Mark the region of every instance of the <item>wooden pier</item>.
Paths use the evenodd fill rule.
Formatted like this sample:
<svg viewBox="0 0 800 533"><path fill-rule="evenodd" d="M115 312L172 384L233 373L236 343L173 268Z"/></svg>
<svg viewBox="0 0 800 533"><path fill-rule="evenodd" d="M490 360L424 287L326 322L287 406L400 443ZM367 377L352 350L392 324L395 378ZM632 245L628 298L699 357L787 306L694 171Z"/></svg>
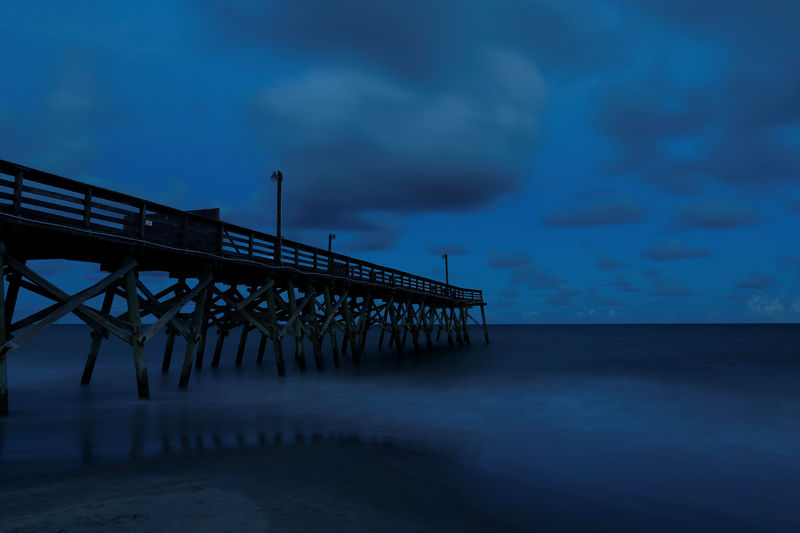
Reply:
<svg viewBox="0 0 800 533"><path fill-rule="evenodd" d="M400 357L408 349L430 348L444 332L451 347L470 342L467 325L470 320L482 328L485 341L489 342L482 291L458 287L292 241L277 237L219 220L218 210L182 211L139 198L0 160L0 261L4 276L0 288L0 415L8 412L7 360L9 353L71 312L92 328L90 345L81 383L89 385L103 340L113 334L131 346L139 398L150 397L144 354L145 343L165 328L168 337L161 370L168 373L176 336L186 339L186 348L180 368L179 388L186 389L193 368L202 368L210 335L216 330L211 366L218 367L224 342L232 330L240 328L236 364L241 366L249 334L260 335L256 361L261 363L270 344L279 376L287 373L281 339L294 338L294 360L302 372L307 370L304 338L312 345L314 367L324 368L323 343L327 335L334 367L348 353L358 365L370 328L380 329L378 348L382 347L385 335ZM70 295L29 267L28 260L58 259L96 263L107 276L81 291ZM14 316L20 288L54 301L51 305L20 319ZM139 272L168 272L171 286L153 293L140 278ZM113 314L112 307L118 297L126 306L126 313ZM470 311L480 308L480 322Z"/></svg>

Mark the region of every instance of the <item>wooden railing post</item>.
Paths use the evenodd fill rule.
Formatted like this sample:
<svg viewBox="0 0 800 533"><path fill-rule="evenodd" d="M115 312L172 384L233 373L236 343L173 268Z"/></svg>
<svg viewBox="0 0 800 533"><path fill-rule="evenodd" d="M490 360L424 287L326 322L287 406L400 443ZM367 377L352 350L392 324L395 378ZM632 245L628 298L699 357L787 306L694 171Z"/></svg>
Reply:
<svg viewBox="0 0 800 533"><path fill-rule="evenodd" d="M189 216L188 214L184 214L181 226L181 244L183 248L187 248L187 238L188 228Z"/></svg>
<svg viewBox="0 0 800 533"><path fill-rule="evenodd" d="M14 190L13 199L13 208L14 212L18 214L21 213L21 200L22 192L23 172L20 168L15 176Z"/></svg>
<svg viewBox="0 0 800 533"><path fill-rule="evenodd" d="M84 198L84 204L83 223L86 228L90 227L91 223L91 215L92 193L92 188L90 187L85 191Z"/></svg>
<svg viewBox="0 0 800 533"><path fill-rule="evenodd" d="M140 239L144 239L145 224L146 214L146 204L142 203L139 207L139 214L138 235Z"/></svg>

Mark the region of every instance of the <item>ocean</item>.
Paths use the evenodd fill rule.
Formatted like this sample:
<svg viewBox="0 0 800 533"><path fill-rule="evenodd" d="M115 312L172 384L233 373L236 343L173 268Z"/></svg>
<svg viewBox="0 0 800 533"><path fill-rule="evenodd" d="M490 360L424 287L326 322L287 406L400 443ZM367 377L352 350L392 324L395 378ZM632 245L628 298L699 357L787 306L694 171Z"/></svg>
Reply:
<svg viewBox="0 0 800 533"><path fill-rule="evenodd" d="M481 330L471 330L472 345L452 350L442 341L432 351L398 357L393 349L376 350L377 336L371 337L359 368L347 356L336 370L328 353L324 372L314 370L311 346L305 347L310 371L301 374L293 362L293 339L285 342L288 377L278 378L270 345L262 365L255 363L258 336L252 333L242 368L234 367L238 334L230 334L219 369L209 367L215 336L209 338L203 371L193 372L187 392L177 390L184 345L177 340L170 374L160 374L165 334L147 344L146 352L152 400L138 401L130 347L112 338L103 343L90 387L78 385L91 338L84 326L57 325L8 356L10 416L0 420L0 488L9 489L19 480L146 460L234 450L300 446L328 447L350 442L435 454L459 466L453 480L478 505L502 514L520 530L540 531L800 531L800 325L490 325L491 345L484 344Z"/></svg>

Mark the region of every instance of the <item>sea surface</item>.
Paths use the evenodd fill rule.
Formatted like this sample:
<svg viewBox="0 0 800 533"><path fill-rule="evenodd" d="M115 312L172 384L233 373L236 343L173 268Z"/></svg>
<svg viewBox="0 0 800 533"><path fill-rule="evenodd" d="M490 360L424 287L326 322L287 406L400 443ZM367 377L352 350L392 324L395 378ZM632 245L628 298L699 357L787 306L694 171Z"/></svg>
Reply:
<svg viewBox="0 0 800 533"><path fill-rule="evenodd" d="M229 336L219 370L209 367L215 336L209 337L205 369L192 375L188 391L176 390L185 344L177 340L170 374L160 374L165 334L146 346L152 400L137 401L131 348L113 338L103 342L91 386L78 385L91 338L85 326L57 325L8 356L11 416L0 420L0 486L43 473L68 472L151 457L220 450L356 441L433 452L453 459L466 472L461 479L477 504L503 511L519 528L543 531L800 531L800 325L491 325L491 345L484 344L481 330L471 330L472 344L455 350L442 341L432 351L398 357L393 349L376 350L377 336L371 337L359 368L346 357L338 370L326 352L326 371L315 371L311 346L305 346L310 371L302 374L292 362L292 341L285 339L288 377L278 378L270 346L262 365L255 363L258 337L251 333L242 368L234 366L238 331Z"/></svg>

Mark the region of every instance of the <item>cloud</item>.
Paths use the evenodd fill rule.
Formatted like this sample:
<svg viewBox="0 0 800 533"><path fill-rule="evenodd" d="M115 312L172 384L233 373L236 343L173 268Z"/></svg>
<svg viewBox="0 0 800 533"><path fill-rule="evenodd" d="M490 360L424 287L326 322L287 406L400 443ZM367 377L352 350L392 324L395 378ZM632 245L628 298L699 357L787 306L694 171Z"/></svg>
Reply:
<svg viewBox="0 0 800 533"><path fill-rule="evenodd" d="M569 306L573 305L573 298L581 293L580 292L566 287L561 287L555 294L545 300L543 304L553 306Z"/></svg>
<svg viewBox="0 0 800 533"><path fill-rule="evenodd" d="M598 201L577 206L565 213L554 213L547 215L544 219L544 224L553 227L608 226L629 224L641 221L644 216L644 210L632 200L625 198L617 198Z"/></svg>
<svg viewBox="0 0 800 533"><path fill-rule="evenodd" d="M464 68L464 59L485 43L498 43L517 50L551 68L598 68L611 59L612 32L603 8L590 1L577 0L568 7L556 2L532 2L525 0L499 0L489 5L482 2L466 1L455 5L447 0L408 0L402 3L361 0L342 0L333 4L325 0L295 0L291 2L264 2L256 0L242 0L223 4L207 0L201 4L201 13L212 21L216 35L227 43L262 46L288 54L296 60L318 59L359 61L411 79L426 79L449 76ZM594 46L583 46L589 40Z"/></svg>
<svg viewBox="0 0 800 533"><path fill-rule="evenodd" d="M26 165L82 180L96 172L100 151L100 132L110 118L107 96L100 71L100 62L93 52L83 47L73 46L65 48L57 58L50 79L43 75L42 86L31 90L33 105L24 109L4 108L0 105L0 139L6 152Z"/></svg>
<svg viewBox="0 0 800 533"><path fill-rule="evenodd" d="M258 143L294 182L285 192L295 209L288 214L287 227L359 228L372 226L374 213L387 212L404 216L428 212L463 212L483 207L519 189L538 138L539 114L547 95L540 68L562 73L580 66L581 75L613 60L612 25L604 9L587 0L576 0L580 8L547 1L501 0L495 3L410 0L402 3L346 0L333 4L323 0L301 0L275 3L246 0L227 3L201 2L199 12L208 20L210 45L256 50L293 66L279 80L267 84L251 98L246 111ZM259 206L267 192L252 201ZM259 218L256 207L251 219Z"/></svg>
<svg viewBox="0 0 800 533"><path fill-rule="evenodd" d="M691 290L686 287L681 281L674 277L664 277L658 269L652 269L645 272L645 276L649 279L653 295L658 296L685 296L693 294Z"/></svg>
<svg viewBox="0 0 800 533"><path fill-rule="evenodd" d="M772 316L783 314L786 309L786 307L781 299L777 297L771 298L761 295L753 295L748 301L748 308L753 314Z"/></svg>
<svg viewBox="0 0 800 533"><path fill-rule="evenodd" d="M760 289L772 287L776 284L776 277L771 276L760 273L750 273L748 277L738 284L737 287L743 289Z"/></svg>
<svg viewBox="0 0 800 533"><path fill-rule="evenodd" d="M252 103L251 112L258 134L285 170L287 202L294 206L288 222L297 227L345 227L370 226L374 211L403 215L435 211L465 211L481 207L517 189L537 132L537 114L544 97L544 85L536 68L523 58L507 50L487 50L478 57L468 77L440 87L418 86L374 72L351 67L316 67L265 89ZM263 199L257 198L254 204L263 205Z"/></svg>
<svg viewBox="0 0 800 533"><path fill-rule="evenodd" d="M469 250L462 246L452 246L436 245L432 245L427 248L429 253L436 255L448 254L448 256L459 256L468 254Z"/></svg>
<svg viewBox="0 0 800 533"><path fill-rule="evenodd" d="M700 258L708 256L708 251L704 249L691 249L682 241L675 239L670 239L650 247L642 252L640 256L656 261L665 261L695 258Z"/></svg>
<svg viewBox="0 0 800 533"><path fill-rule="evenodd" d="M688 192L697 191L713 181L738 187L766 189L800 182L800 139L780 133L800 123L800 69L795 51L800 45L800 37L792 22L800 15L800 4L786 0L776 0L767 6L746 0L697 2L690 0L658 1L619 0L650 18L641 22L642 27L660 26L657 30L668 36L676 52L660 53L646 68L632 69L624 81L608 85L596 118L599 129L615 143L618 150L606 169L612 173L624 174L656 184L666 189ZM680 62L680 73L675 69L674 62ZM686 36L693 40L688 46Z"/></svg>
<svg viewBox="0 0 800 533"><path fill-rule="evenodd" d="M490 260L489 264L490 268L516 268L526 266L530 264L531 260L527 252L519 251L508 253L500 251L491 251Z"/></svg>
<svg viewBox="0 0 800 533"><path fill-rule="evenodd" d="M743 207L724 201L707 201L694 203L681 208L678 212L677 220L679 225L687 227L715 230L721 230L737 228L743 226L757 224L758 220L755 212L752 208Z"/></svg>
<svg viewBox="0 0 800 533"><path fill-rule="evenodd" d="M602 257L597 259L596 265L603 270L607 271L611 271L618 270L624 268L624 264L617 260L613 258L606 257Z"/></svg>
<svg viewBox="0 0 800 533"><path fill-rule="evenodd" d="M554 274L532 261L527 252L521 251L509 253L493 251L490 257L490 267L498 269L511 269L511 287L508 294L519 294L519 287L526 287L532 290L545 292L548 296L545 305L572 305L572 298L580 293L570 287L566 279L562 276Z"/></svg>
<svg viewBox="0 0 800 533"><path fill-rule="evenodd" d="M625 293L631 293L640 292L640 289L637 288L632 284L621 276L617 276L617 278L612 282L607 285L611 286L616 288L618 292Z"/></svg>

